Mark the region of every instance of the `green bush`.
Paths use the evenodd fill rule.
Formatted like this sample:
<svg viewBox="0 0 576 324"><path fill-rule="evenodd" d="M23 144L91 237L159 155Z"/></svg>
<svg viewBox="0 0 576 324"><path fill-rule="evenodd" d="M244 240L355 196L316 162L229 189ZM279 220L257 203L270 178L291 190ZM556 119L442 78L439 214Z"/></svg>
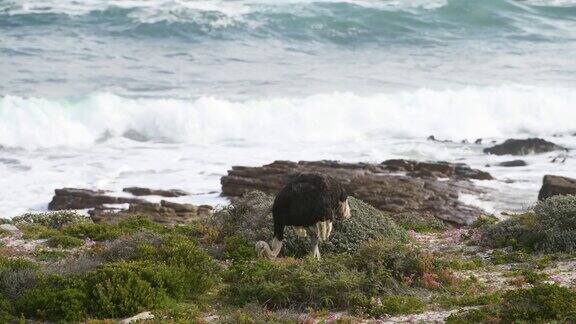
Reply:
<svg viewBox="0 0 576 324"><path fill-rule="evenodd" d="M143 215L135 215L122 220L118 224L118 228L126 233L133 233L145 230L158 233L163 233L167 230L161 225L153 221L149 218Z"/></svg>
<svg viewBox="0 0 576 324"><path fill-rule="evenodd" d="M13 314L13 307L9 299L2 295L0 295L0 322L3 323L7 323L11 322L14 318L12 314Z"/></svg>
<svg viewBox="0 0 576 324"><path fill-rule="evenodd" d="M396 214L392 215L393 219L398 225L407 230L411 230L422 233L444 231L451 227L444 222L433 215L428 213L422 212L416 213L406 213Z"/></svg>
<svg viewBox="0 0 576 324"><path fill-rule="evenodd" d="M122 233L118 227L111 225L103 223L99 224L88 222L82 222L80 223L76 223L68 226L63 229L63 232L68 235L78 238L84 239L88 238L97 241L101 241L114 239L119 237Z"/></svg>
<svg viewBox="0 0 576 324"><path fill-rule="evenodd" d="M446 318L446 324L458 324L481 323L498 323L499 321L498 315L493 308L489 307L482 307L477 309L462 310L451 314L451 315Z"/></svg>
<svg viewBox="0 0 576 324"><path fill-rule="evenodd" d="M436 285L440 286L443 280L442 276L438 275L440 271L431 255L425 254L415 246L399 243L383 239L368 242L359 248L352 256L353 267L358 270L366 273L370 279L369 284L373 294L406 292L405 286L421 286L427 288L435 288Z"/></svg>
<svg viewBox="0 0 576 324"><path fill-rule="evenodd" d="M345 220L336 220L333 225L333 230L329 240L320 243L320 249L322 253L338 253L355 251L361 244L371 239L382 238L403 242L407 240L407 232L396 224L389 216L373 207L353 197L349 197L349 201L352 218ZM224 243L225 237L238 236L253 244L259 240L269 241L272 237L273 222L271 212L273 197L260 192L250 192L226 208L217 212L211 221L211 225L218 230L220 243ZM302 238L297 235L292 227L286 227L282 254L288 256L304 256L310 253L310 242L308 238Z"/></svg>
<svg viewBox="0 0 576 324"><path fill-rule="evenodd" d="M253 259L257 256L253 245L245 239L237 236L232 236L225 239L224 258L229 260L236 261L236 262L241 261Z"/></svg>
<svg viewBox="0 0 576 324"><path fill-rule="evenodd" d="M388 296L384 296L378 300L379 302L368 307L367 314L373 317L378 318L384 317L388 315L410 314L419 313L423 311L425 307L425 303L418 297L406 295L390 295Z"/></svg>
<svg viewBox="0 0 576 324"><path fill-rule="evenodd" d="M38 265L30 260L17 258L18 259L11 259L3 257L0 257L0 292L5 296L12 300L14 300L28 290L33 288L36 286Z"/></svg>
<svg viewBox="0 0 576 324"><path fill-rule="evenodd" d="M50 228L40 224L26 224L24 225L20 225L19 228L22 231L24 239L29 239L33 240L40 239L47 239L61 234L60 230Z"/></svg>
<svg viewBox="0 0 576 324"><path fill-rule="evenodd" d="M89 289L87 297L89 301L88 307L90 314L98 318L116 318L135 314L144 310L153 308L157 305L159 296L157 291L153 289L150 283L141 278L138 274L131 269L120 264L108 264L88 276L88 283Z"/></svg>
<svg viewBox="0 0 576 324"><path fill-rule="evenodd" d="M288 258L277 260L258 259L254 261L235 263L228 269L225 275L225 279L229 284L224 290L224 294L232 304L241 306L256 301L274 309L291 307L301 309L305 307L320 308L338 308L342 309L350 307L356 298L354 295L359 293L364 285L365 278L363 274L357 271L349 269L344 265L346 261L343 256L330 256L324 258L321 263L309 258L302 260L296 260Z"/></svg>
<svg viewBox="0 0 576 324"><path fill-rule="evenodd" d="M491 247L503 247L510 246L514 248L530 251L557 252L569 252L576 251L576 196L569 195L565 196L554 196L538 203L532 212L514 216L507 220L498 223L492 226L487 226L482 229L482 243Z"/></svg>
<svg viewBox="0 0 576 324"><path fill-rule="evenodd" d="M40 278L37 286L23 294L15 301L15 308L18 314L23 314L28 318L32 318L42 320L61 321L82 321L86 316L86 308L87 300L85 282L81 277L62 277L54 275L48 275Z"/></svg>
<svg viewBox="0 0 576 324"><path fill-rule="evenodd" d="M458 312L453 314L447 318L447 323L495 322L511 323L534 322L574 322L576 319L576 292L572 289L554 284L540 284L531 288L514 290L507 291L498 302L482 308Z"/></svg>
<svg viewBox="0 0 576 324"><path fill-rule="evenodd" d="M500 312L502 318L505 322L528 321L549 321L553 320L562 321L576 321L576 292L568 288L556 285L543 284L527 289L512 290L504 294Z"/></svg>
<svg viewBox="0 0 576 324"><path fill-rule="evenodd" d="M55 212L33 213L27 213L13 218L12 220L13 224L19 227L22 225L29 225L33 224L40 225L53 229L59 229L65 226L77 223L84 222L90 222L91 220L86 216L78 213L74 211L53 211Z"/></svg>
<svg viewBox="0 0 576 324"><path fill-rule="evenodd" d="M58 235L53 237L48 241L48 245L51 247L62 248L66 249L68 248L72 248L81 246L85 243L84 242L83 240L72 236L66 235Z"/></svg>
<svg viewBox="0 0 576 324"><path fill-rule="evenodd" d="M36 260L41 261L51 261L61 259L67 256L69 254L68 253L64 251L54 250L49 250L40 248L40 249L37 248L33 253L34 256Z"/></svg>
<svg viewBox="0 0 576 324"><path fill-rule="evenodd" d="M198 296L210 289L215 285L219 272L219 268L215 261L203 251L192 241L181 235L168 235L163 238L162 243L157 247L147 244L142 244L139 248L136 260L151 261L163 263L185 273L185 279L188 298L193 298Z"/></svg>

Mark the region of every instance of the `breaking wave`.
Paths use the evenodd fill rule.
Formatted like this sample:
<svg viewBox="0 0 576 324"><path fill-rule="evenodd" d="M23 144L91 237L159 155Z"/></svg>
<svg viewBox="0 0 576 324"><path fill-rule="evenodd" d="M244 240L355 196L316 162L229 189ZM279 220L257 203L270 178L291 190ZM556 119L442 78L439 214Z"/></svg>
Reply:
<svg viewBox="0 0 576 324"><path fill-rule="evenodd" d="M0 146L31 149L64 146L81 146L92 145L113 137L124 137L140 141L180 142L198 144L237 141L248 143L263 143L336 142L391 138L423 138L431 134L441 138L457 140L483 137L540 136L574 132L576 92L571 88L548 87L532 87L511 85L496 87L471 87L455 90L432 90L424 89L364 96L348 93L319 94L303 98L272 98L244 101L233 101L207 97L190 100L168 99L133 99L106 93L95 94L80 98L60 100L41 98L27 98L11 96L0 97Z"/></svg>

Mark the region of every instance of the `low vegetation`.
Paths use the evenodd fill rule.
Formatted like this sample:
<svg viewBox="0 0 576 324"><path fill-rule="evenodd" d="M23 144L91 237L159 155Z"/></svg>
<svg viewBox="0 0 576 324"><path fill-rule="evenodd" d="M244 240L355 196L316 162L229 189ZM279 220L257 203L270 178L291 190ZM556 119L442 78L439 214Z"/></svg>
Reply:
<svg viewBox="0 0 576 324"><path fill-rule="evenodd" d="M567 323L576 321L576 291L570 288L564 287L554 284L541 284L530 288L514 290L511 290L504 294L501 299L497 302L481 308L464 311L453 314L447 319L447 323L478 323L485 322L496 323L500 322L505 323L530 322L556 322Z"/></svg>
<svg viewBox="0 0 576 324"><path fill-rule="evenodd" d="M523 214L513 216L508 219L493 225L484 226L482 229L482 238L481 242L488 246L497 248L508 247L529 252L574 252L576 249L576 196L554 196L544 201L540 202L535 206L534 210Z"/></svg>
<svg viewBox="0 0 576 324"><path fill-rule="evenodd" d="M399 215L391 217L354 198L350 199L352 219L335 222L333 236L321 246L323 257L320 262L308 256L309 243L288 230L282 257L272 260L256 257L254 242L272 238L271 196L254 192L218 211L211 217L180 226L166 226L155 223L144 215L135 215L113 224L94 223L85 216L69 212L24 215L13 220L25 240L34 241L38 246L24 253L4 247L0 255L0 323L21 318L43 321L64 322L124 318L143 311L152 311L158 319L179 322L204 321L203 316L213 316L219 322L285 322L306 321L308 317L328 319L335 312L344 312L340 320L353 322L360 318L380 318L438 310L455 310L448 319L448 323L550 321L568 322L576 320L576 293L571 286L552 284L554 275L544 271L556 262L572 258L570 245L559 239L570 233L574 197L552 199L541 203L531 212L498 223L491 217L482 218L468 230L453 230L469 242L480 241L491 249L484 254L475 252L461 243L458 250L432 249L416 240L416 235L449 229L425 218L402 221ZM503 277L500 285L490 285L474 275L498 270ZM4 233L4 239L14 234Z"/></svg>

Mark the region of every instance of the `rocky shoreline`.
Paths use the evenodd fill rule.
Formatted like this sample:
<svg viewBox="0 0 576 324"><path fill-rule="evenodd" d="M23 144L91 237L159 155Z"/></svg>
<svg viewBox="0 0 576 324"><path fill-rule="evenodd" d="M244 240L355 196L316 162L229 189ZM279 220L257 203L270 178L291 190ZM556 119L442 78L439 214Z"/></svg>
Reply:
<svg viewBox="0 0 576 324"><path fill-rule="evenodd" d="M536 208L499 220L477 207L466 204L463 195L481 196L489 190L481 183L496 180L490 173L459 163L395 159L376 163L346 163L335 161L277 161L261 166L234 166L221 179L222 195L230 200L230 205L217 207L178 202L190 194L184 190L128 187L119 192L77 188L56 189L47 213L29 213L4 222L0 227L0 319L13 319L16 313L40 320L124 319L123 323L149 319L188 322L265 322L290 321L316 323L340 320L356 323L443 322L509 322L537 318L564 320L576 311L576 246L574 242L576 179L552 175L545 175ZM334 222L334 235L320 245L325 257L319 262L305 257L309 250L308 242L287 229L282 256L275 260L257 258L254 243L272 237L271 208L274 194L296 175L308 172L328 174L342 183L350 195L351 219ZM497 154L506 148L520 155L561 147L529 139L521 149L517 141L497 145L486 154ZM551 300L552 315L538 308L541 302ZM520 159L501 166L525 167ZM510 304L522 308L522 312L510 313ZM71 210L86 211L88 217Z"/></svg>
<svg viewBox="0 0 576 324"><path fill-rule="evenodd" d="M274 194L292 178L299 173L316 172L327 174L339 180L352 195L369 203L380 210L394 214L399 218L409 218L414 216L436 218L451 225L459 226L472 224L480 216L487 213L478 207L466 204L460 199L461 195L479 196L490 190L470 180L495 180L491 174L482 170L474 169L463 163L452 163L440 161L419 161L400 159L394 159L376 163L346 163L335 161L277 161L258 167L234 166L220 179L222 196L233 199L253 190ZM197 217L203 217L211 214L213 207L205 205L198 206L172 202L167 199L189 195L185 191L177 189L157 189L137 187L129 187L121 190L132 197L115 196L109 191L69 188L56 189L54 197L48 206L48 210L89 209L89 213L93 220L113 222L137 213L147 213L155 221L163 223L185 224ZM485 154L504 155L523 155L559 151L568 151L563 146L537 138L510 139L485 149ZM576 192L576 184L572 179L551 175L545 175L539 195L540 200L556 194L568 194ZM528 165L522 160L511 160L498 164L507 167L522 167ZM146 196L157 196L165 198L159 202L151 202L145 199ZM439 141L431 135L428 140ZM479 139L475 142L480 143L483 139Z"/></svg>

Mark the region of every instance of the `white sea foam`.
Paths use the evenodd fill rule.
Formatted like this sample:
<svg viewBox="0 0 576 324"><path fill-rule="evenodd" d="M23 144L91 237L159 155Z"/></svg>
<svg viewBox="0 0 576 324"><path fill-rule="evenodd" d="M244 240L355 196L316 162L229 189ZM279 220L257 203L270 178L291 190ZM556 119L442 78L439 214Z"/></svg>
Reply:
<svg viewBox="0 0 576 324"><path fill-rule="evenodd" d="M41 13L61 13L69 15L80 15L87 14L93 11L100 11L112 7L142 10L149 13L154 10L160 13L166 11L176 11L184 9L211 12L217 12L232 17L237 17L259 10L262 6L271 7L284 7L288 8L296 4L327 3L347 3L368 8L393 9L403 9L418 8L433 9L441 7L447 4L447 0L395 0L387 1L365 0L248 0L231 1L219 0L150 0L146 1L124 0L104 0L88 1L66 0L10 0L5 4L12 14Z"/></svg>
<svg viewBox="0 0 576 324"><path fill-rule="evenodd" d="M576 160L570 155L565 163L550 163L556 153L524 157L529 166L517 168L498 167L497 163L514 158L509 156L497 157L483 154L482 149L490 144L487 138L501 141L509 137L545 137L569 148L576 148L576 137L568 135L574 132L576 92L572 89L513 86L438 91L422 89L410 92L396 92L365 96L348 93L321 94L302 98L273 98L245 101L233 101L208 97L191 100L161 99L134 99L101 93L77 99L63 100L7 96L0 98L0 145L6 147L0 150L0 216L11 217L25 211L45 209L56 187L77 187L112 190L121 196L123 187L181 188L194 194L176 200L183 202L216 204L225 202L219 195L219 179L233 165L260 165L276 160L314 160L329 159L353 162L378 162L392 158L459 161L491 172L498 180L477 182L491 189L480 198L460 197L467 202L479 205L492 211L522 209L534 204L543 174L555 174L576 177ZM440 143L425 140L430 133L441 139L452 139L457 143ZM484 137L483 145L458 143L463 139L473 140ZM564 137L551 137L562 133Z"/></svg>
<svg viewBox="0 0 576 324"><path fill-rule="evenodd" d="M492 137L496 138L537 135L542 136L576 131L576 112L573 105L576 100L575 89L511 86L436 91L423 89L411 92L398 92L367 96L361 96L350 93L321 94L303 98L273 98L238 102L209 97L204 97L194 100L156 99L129 99L110 94L97 94L74 100L58 100L7 96L0 98L0 146L31 149L66 146L81 147L94 144L105 136L116 137L131 133L153 141L184 143L214 143L226 141L243 141L248 143L351 142L376 138L421 138L433 134L439 138L456 140Z"/></svg>

